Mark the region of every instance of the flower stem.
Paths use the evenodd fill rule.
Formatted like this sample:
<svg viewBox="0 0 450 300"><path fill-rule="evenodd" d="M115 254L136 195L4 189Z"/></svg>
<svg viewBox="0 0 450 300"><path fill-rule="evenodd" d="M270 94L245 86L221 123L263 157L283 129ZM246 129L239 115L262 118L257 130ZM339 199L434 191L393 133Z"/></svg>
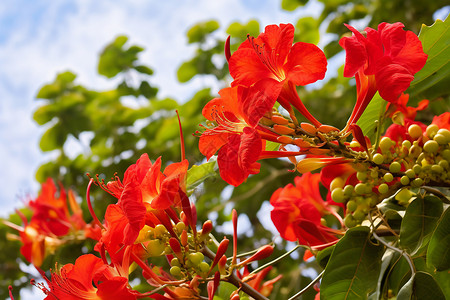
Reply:
<svg viewBox="0 0 450 300"><path fill-rule="evenodd" d="M293 300L295 299L304 293L312 286L317 282L320 280L323 275L325 271L324 269L315 279L304 288L288 299L289 300Z"/></svg>
<svg viewBox="0 0 450 300"><path fill-rule="evenodd" d="M250 274L255 274L267 267L273 264L274 264L284 258L289 255L300 247L302 246L298 245L294 247L294 248L280 256L270 262L267 263L259 267L251 272Z"/></svg>

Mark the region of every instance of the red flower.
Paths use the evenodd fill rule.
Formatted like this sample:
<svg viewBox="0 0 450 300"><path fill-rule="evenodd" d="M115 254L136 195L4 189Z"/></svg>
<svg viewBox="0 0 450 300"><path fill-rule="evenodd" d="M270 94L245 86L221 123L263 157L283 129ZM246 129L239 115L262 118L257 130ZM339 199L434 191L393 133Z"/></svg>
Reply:
<svg viewBox="0 0 450 300"><path fill-rule="evenodd" d="M163 173L160 171L161 167L161 158L158 158L153 165L147 154L143 154L137 161L126 170L124 177L123 182L118 178L114 181L107 182L107 185L101 184L101 187L112 195L119 199L117 206L116 212L120 211L127 218L127 223L124 227L124 244L129 245L133 244L145 224L146 215L147 211L155 209L160 210L166 209L173 205L181 208L181 195L185 190L185 178L188 166L187 160L167 166ZM118 213L116 219L123 217Z"/></svg>
<svg viewBox="0 0 450 300"><path fill-rule="evenodd" d="M213 99L204 107L203 114L208 120L213 122L218 125L208 129L202 133L199 142L199 149L208 159L218 151L218 163L221 177L230 184L237 186L246 180L249 175L259 173L260 164L256 162L260 157L264 143L260 137L262 136L275 142L278 135L263 128L258 123L267 111L271 110L272 106L267 106L266 96L258 91L256 87L247 88L242 86L222 89L219 93L221 97Z"/></svg>
<svg viewBox="0 0 450 300"><path fill-rule="evenodd" d="M298 110L314 124L320 126L320 123L307 111L295 90L295 86L303 86L324 78L326 70L327 61L323 51L313 44L298 42L293 45L294 33L294 29L293 24L267 25L265 31L256 38L250 37L239 46L238 50L233 53L229 60L229 68L231 76L234 78L233 86L239 85L250 86L258 83L269 96L266 100L268 102L268 106L272 107L279 96L278 100L282 106L291 112L290 103L294 105Z"/></svg>
<svg viewBox="0 0 450 300"><path fill-rule="evenodd" d="M432 121L432 124L436 124L441 129L445 129L450 130L450 112L446 112L438 116L435 116Z"/></svg>
<svg viewBox="0 0 450 300"><path fill-rule="evenodd" d="M421 42L413 32L403 30L404 25L398 22L393 24L386 23L382 23L378 26L378 30L370 28L365 28L366 37L350 25L346 25L354 34L350 37L342 37L339 43L346 51L346 59L344 71L344 77L356 76L358 97L356 105L348 124L355 123L359 118L377 90L382 98L390 102L396 101L401 94L408 88L416 73L425 65L428 56L423 51Z"/></svg>
<svg viewBox="0 0 450 300"><path fill-rule="evenodd" d="M305 173L302 177L296 177L295 181L295 185L289 184L283 188L279 188L271 197L270 202L274 208L271 213L271 219L283 238L292 241L298 240L299 244L310 246L319 246L337 241L337 239L332 233L335 231L325 226L321 225L321 217L329 212L328 204L321 198L319 187L320 174Z"/></svg>
<svg viewBox="0 0 450 300"><path fill-rule="evenodd" d="M120 275L115 268L105 264L101 259L91 254L79 256L74 265L70 264L65 265L59 270L53 272L50 280L45 276L49 289L43 287L42 289L47 295L46 300L61 299L71 299L75 300L84 299L121 299L126 300L137 299L140 294L132 290L128 286L128 274Z"/></svg>
<svg viewBox="0 0 450 300"><path fill-rule="evenodd" d="M392 118L397 124L404 125L405 119L414 120L417 114L417 111L422 111L428 107L429 101L425 100L420 101L417 107L411 107L407 106L409 98L409 94L402 94L398 99L393 102L388 103L386 109L388 116Z"/></svg>

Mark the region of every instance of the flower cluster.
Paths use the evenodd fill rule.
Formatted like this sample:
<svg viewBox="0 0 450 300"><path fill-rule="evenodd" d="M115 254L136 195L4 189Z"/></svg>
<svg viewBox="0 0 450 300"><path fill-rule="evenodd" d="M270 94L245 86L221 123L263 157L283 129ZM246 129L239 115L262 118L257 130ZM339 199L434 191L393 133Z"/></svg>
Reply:
<svg viewBox="0 0 450 300"><path fill-rule="evenodd" d="M257 38L249 36L231 55L229 38L224 49L233 82L204 106L202 113L207 120L199 134L199 150L209 161L217 152L217 163L221 178L233 186L240 186L251 176L260 173L260 160L285 157L294 164L294 171L301 173L293 182L276 190L269 199L273 209L269 215L282 238L309 249L308 256L340 243L354 227L369 227L371 236L364 239L364 243L373 238L406 257L405 252L379 238L375 231L383 226L398 240L398 234L390 225L380 206L386 200L405 210L421 192L430 192L428 186L450 186L450 112L436 116L429 126L415 120L417 113L427 108L429 100L421 100L416 108L408 106L409 95L405 93L415 75L426 63L427 57L417 36L400 24L381 23L376 30L368 27L363 34L347 24L353 35L341 37L340 44L346 51L344 76L356 78L357 99L352 113L343 129L322 123L309 112L298 95L297 88L324 79L328 61L323 52L314 44L294 42L294 28L291 24L269 25ZM42 185L41 195L28 203L33 215L30 222L22 215L24 227L7 223L19 231L23 245L21 251L27 260L37 267L41 266L45 256L67 241L68 236L95 239L95 254L82 255L72 264L56 266L49 278L41 271L46 284L35 284L47 295L46 299L140 299L212 299L222 281L236 286L229 298L235 300L245 294L257 299L266 299L282 276L268 275L277 259L251 271L255 264L273 255L274 245L270 243L243 255L237 253L237 211L232 211L233 241L229 251L230 240L226 237L218 240L213 235L213 223L209 219L198 226L196 206L188 197L187 186L189 163L182 152L182 161L168 164L164 169L161 157L152 162L146 153L128 168L122 178L115 176L110 182L90 177L86 199L94 222L87 226L72 191L67 195L61 186L58 197L55 185L50 179ZM383 136L381 123L377 127L377 137L371 141L356 123L377 92L388 102L378 121L393 120ZM107 208L102 221L94 214L90 199L90 191L94 183L116 199ZM148 288L144 293L134 289L130 281L137 276ZM379 222L374 225L374 214Z"/></svg>

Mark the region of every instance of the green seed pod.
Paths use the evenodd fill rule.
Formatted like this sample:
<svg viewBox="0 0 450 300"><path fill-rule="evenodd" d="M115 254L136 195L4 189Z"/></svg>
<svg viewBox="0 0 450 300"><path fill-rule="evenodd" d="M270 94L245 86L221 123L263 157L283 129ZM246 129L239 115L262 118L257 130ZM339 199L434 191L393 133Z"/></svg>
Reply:
<svg viewBox="0 0 450 300"><path fill-rule="evenodd" d="M407 176L405 175L401 177L400 181L402 185L408 185L410 182L410 178Z"/></svg>
<svg viewBox="0 0 450 300"><path fill-rule="evenodd" d="M182 274L181 269L180 267L176 266L172 266L170 269L170 271L171 275L172 275L177 278L180 278Z"/></svg>
<svg viewBox="0 0 450 300"><path fill-rule="evenodd" d="M443 145L447 144L448 142L447 138L444 135L440 134L436 134L433 139L433 140L437 142L438 144Z"/></svg>
<svg viewBox="0 0 450 300"><path fill-rule="evenodd" d="M444 170L443 169L440 165L435 165L437 164L431 166L431 170L436 173L443 173Z"/></svg>
<svg viewBox="0 0 450 300"><path fill-rule="evenodd" d="M357 224L357 222L351 214L348 214L344 219L344 223L346 227L351 228L356 226Z"/></svg>
<svg viewBox="0 0 450 300"><path fill-rule="evenodd" d="M390 172L395 173L396 173L400 172L401 168L401 164L398 162L395 161L391 163L389 167Z"/></svg>
<svg viewBox="0 0 450 300"><path fill-rule="evenodd" d="M176 229L178 233L184 232L182 231L186 229L186 226L184 222L181 221L176 224Z"/></svg>
<svg viewBox="0 0 450 300"><path fill-rule="evenodd" d="M355 201L351 200L349 202L348 200L346 207L347 207L347 211L350 212L354 212L357 208L358 207Z"/></svg>
<svg viewBox="0 0 450 300"><path fill-rule="evenodd" d="M391 173L385 173L383 177L383 178L386 182L390 182L393 181L394 177Z"/></svg>
<svg viewBox="0 0 450 300"><path fill-rule="evenodd" d="M373 162L378 165L382 164L384 161L384 156L382 155L383 154L377 153L373 156Z"/></svg>
<svg viewBox="0 0 450 300"><path fill-rule="evenodd" d="M358 183L355 187L355 191L358 195L362 195L366 193L366 188L367 188L366 184L362 183Z"/></svg>
<svg viewBox="0 0 450 300"><path fill-rule="evenodd" d="M387 137L383 137L380 141L380 145L379 146L382 152L388 152L393 144L394 144L392 140L391 139Z"/></svg>
<svg viewBox="0 0 450 300"><path fill-rule="evenodd" d="M364 172L359 172L359 170L356 174L357 179L364 182L367 178L367 172L363 171Z"/></svg>
<svg viewBox="0 0 450 300"><path fill-rule="evenodd" d="M338 203L342 203L345 202L345 198L343 189L341 188L336 188L331 192L331 196L332 200Z"/></svg>
<svg viewBox="0 0 450 300"><path fill-rule="evenodd" d="M414 169L409 169L405 171L406 176L408 176L410 178L415 178L416 174L413 170Z"/></svg>
<svg viewBox="0 0 450 300"><path fill-rule="evenodd" d="M439 147L439 145L436 141L432 140L429 140L424 144L423 149L425 152L432 153L436 153Z"/></svg>
<svg viewBox="0 0 450 300"><path fill-rule="evenodd" d="M408 132L411 137L416 140L417 139L423 135L423 134L422 130L420 126L416 124L415 124L408 126Z"/></svg>
<svg viewBox="0 0 450 300"><path fill-rule="evenodd" d="M439 128L436 124L433 124L429 125L426 129L426 133L429 138L432 139L438 131L439 129Z"/></svg>
<svg viewBox="0 0 450 300"><path fill-rule="evenodd" d="M170 263L172 267L173 266L177 266L180 267L181 265L178 259L179 258L173 258Z"/></svg>
<svg viewBox="0 0 450 300"><path fill-rule="evenodd" d="M350 197L352 194L354 190L354 186L352 185L346 185L344 188L344 194L346 197Z"/></svg>
<svg viewBox="0 0 450 300"><path fill-rule="evenodd" d="M423 179L419 178L415 178L411 183L412 186L414 187L418 187L422 186L423 182Z"/></svg>
<svg viewBox="0 0 450 300"><path fill-rule="evenodd" d="M412 169L413 170L415 174L419 174L422 170L422 167L420 165L416 164L415 164Z"/></svg>
<svg viewBox="0 0 450 300"><path fill-rule="evenodd" d="M389 190L389 186L385 183L381 184L380 184L378 188L378 190L380 194L384 194L388 192Z"/></svg>
<svg viewBox="0 0 450 300"><path fill-rule="evenodd" d="M205 262L201 262L198 266L198 269L202 272L208 272L210 268L210 265L209 264Z"/></svg>
<svg viewBox="0 0 450 300"><path fill-rule="evenodd" d="M364 220L366 218L366 214L362 211L360 210L356 210L353 214L354 219L360 222Z"/></svg>
<svg viewBox="0 0 450 300"><path fill-rule="evenodd" d="M409 150L411 146L411 142L408 140L404 140L402 143L402 147L404 147L404 148Z"/></svg>
<svg viewBox="0 0 450 300"><path fill-rule="evenodd" d="M197 252L189 254L188 258L192 263L194 266L198 266L203 260L204 259L204 255L200 252Z"/></svg>

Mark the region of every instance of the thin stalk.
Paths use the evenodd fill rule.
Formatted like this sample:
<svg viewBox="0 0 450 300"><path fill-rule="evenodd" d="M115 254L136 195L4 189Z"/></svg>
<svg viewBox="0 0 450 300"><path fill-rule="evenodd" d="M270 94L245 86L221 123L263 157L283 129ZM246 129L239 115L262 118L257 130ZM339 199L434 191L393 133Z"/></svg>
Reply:
<svg viewBox="0 0 450 300"><path fill-rule="evenodd" d="M272 261L265 264L252 271L250 274L255 274L265 268L273 264L274 264L284 258L289 255L296 250L302 246L298 245L294 247L294 248L280 256Z"/></svg>
<svg viewBox="0 0 450 300"><path fill-rule="evenodd" d="M317 282L320 280L323 275L325 271L324 269L315 279L304 288L288 299L289 300L293 300L295 299L304 293Z"/></svg>

